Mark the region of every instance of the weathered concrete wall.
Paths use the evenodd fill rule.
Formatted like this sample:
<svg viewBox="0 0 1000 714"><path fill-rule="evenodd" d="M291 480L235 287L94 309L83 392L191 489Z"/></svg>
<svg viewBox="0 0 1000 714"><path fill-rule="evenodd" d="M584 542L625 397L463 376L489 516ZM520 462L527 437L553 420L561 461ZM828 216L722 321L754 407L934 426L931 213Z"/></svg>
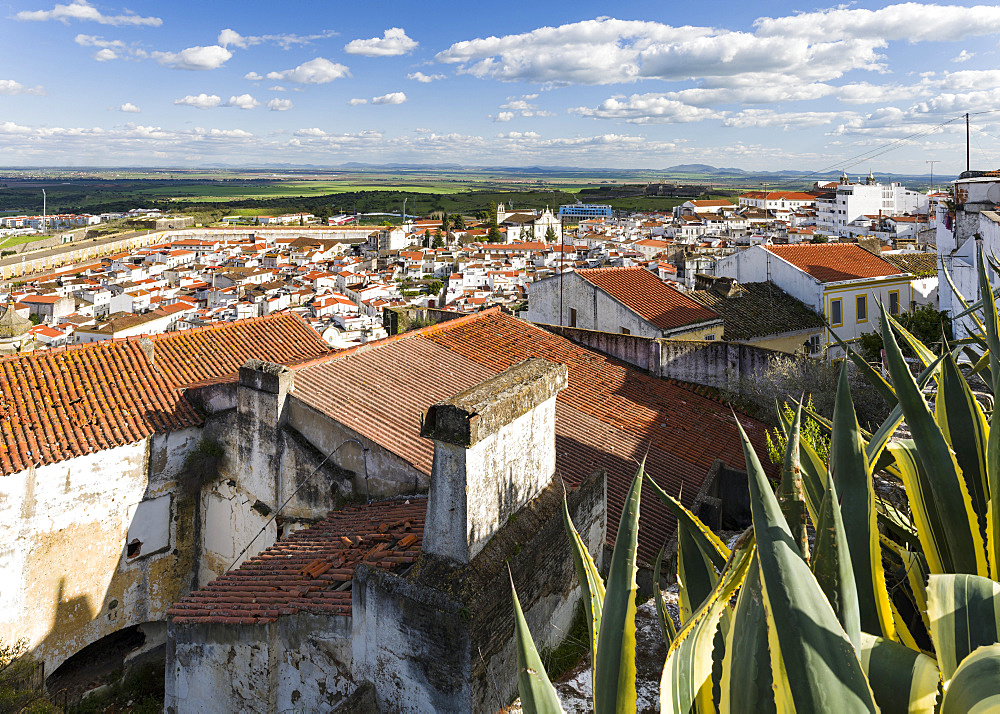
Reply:
<svg viewBox="0 0 1000 714"><path fill-rule="evenodd" d="M173 714L228 712L258 712L262 713L328 711L354 690L355 686L350 676L352 651L351 643L352 629L350 617L301 614L283 617L274 623L251 625L223 624L170 625L167 652L164 711Z"/></svg>
<svg viewBox="0 0 1000 714"><path fill-rule="evenodd" d="M653 339L637 336L562 327L555 325L539 325L544 329L648 371L655 376L719 388L727 388L760 374L774 359L792 359L789 354L757 345L733 342Z"/></svg>
<svg viewBox="0 0 1000 714"><path fill-rule="evenodd" d="M209 714L222 711L270 712L277 711L278 652L276 623L257 625L218 624L176 625L170 623L167 645L164 711L170 714Z"/></svg>
<svg viewBox="0 0 1000 714"><path fill-rule="evenodd" d="M448 561L423 554L416 574L406 578L362 565L355 573L353 592L353 664L356 681L369 680L377 687L379 706L386 712L493 712L513 701L517 692L513 610L509 590L508 564L537 647L556 647L570 630L580 593L562 520L562 486L552 483L503 527L467 567L454 568ZM603 472L588 477L568 498L570 514L596 562L600 565L606 533L606 482Z"/></svg>
<svg viewBox="0 0 1000 714"><path fill-rule="evenodd" d="M555 398L567 383L567 369L538 358L527 360L484 382L430 408L421 434L434 440L434 458L422 551L460 563L468 563L511 516L550 483L555 471Z"/></svg>
<svg viewBox="0 0 1000 714"><path fill-rule="evenodd" d="M0 639L10 642L26 637L34 655L44 662L47 674L85 646L126 627L163 619L165 610L191 588L196 558L195 496L179 484L188 452L199 442L201 429L193 428L0 477ZM139 541L137 554L128 558L127 542Z"/></svg>
<svg viewBox="0 0 1000 714"><path fill-rule="evenodd" d="M380 445L296 399L293 393L288 402L288 426L303 436L307 442L324 454L328 454L350 439L356 439L369 449L367 457L370 495L374 499L426 492L428 487L428 476L418 470L411 464ZM353 493L365 494L365 455L357 444L347 443L330 459L330 463L349 474L353 481Z"/></svg>

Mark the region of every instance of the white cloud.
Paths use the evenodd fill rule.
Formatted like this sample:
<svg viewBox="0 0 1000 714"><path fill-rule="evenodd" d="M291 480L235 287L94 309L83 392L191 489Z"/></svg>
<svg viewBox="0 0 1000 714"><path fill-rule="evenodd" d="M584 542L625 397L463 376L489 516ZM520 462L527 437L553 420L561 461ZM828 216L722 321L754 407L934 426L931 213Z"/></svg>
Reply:
<svg viewBox="0 0 1000 714"><path fill-rule="evenodd" d="M368 103L368 100L364 98L353 98L348 101L349 105L353 106L364 105Z"/></svg>
<svg viewBox="0 0 1000 714"><path fill-rule="evenodd" d="M377 105L396 105L401 104L407 101L407 98L404 92L392 92L372 98L371 103Z"/></svg>
<svg viewBox="0 0 1000 714"><path fill-rule="evenodd" d="M141 111L140 107L130 102L127 102L119 106L118 110L122 112L131 113L138 113Z"/></svg>
<svg viewBox="0 0 1000 714"><path fill-rule="evenodd" d="M418 71L417 72L409 73L407 76L408 79L417 81L421 83L428 83L443 79L447 76L443 74L434 74L428 75L422 72Z"/></svg>
<svg viewBox="0 0 1000 714"><path fill-rule="evenodd" d="M123 49L127 46L122 40L107 40L99 36L83 34L76 34L74 39L75 43L87 47L95 47L108 48Z"/></svg>
<svg viewBox="0 0 1000 714"><path fill-rule="evenodd" d="M244 75L244 79L255 81L259 81L265 79L265 77L256 72L251 71Z"/></svg>
<svg viewBox="0 0 1000 714"><path fill-rule="evenodd" d="M874 11L843 8L774 19L765 17L756 22L754 33L710 27L674 27L663 23L602 18L537 29L520 34L485 37L458 42L436 55L436 61L457 65L457 72L508 82L522 81L553 85L626 83L648 78L669 81L700 80L703 89L811 85L837 79L854 70L886 71L886 58L881 52L890 40L919 41L955 40L1000 32L1000 7L980 6L969 8L905 3Z"/></svg>
<svg viewBox="0 0 1000 714"><path fill-rule="evenodd" d="M296 136L305 137L323 137L327 135L325 131L315 127L309 128L297 130L295 133Z"/></svg>
<svg viewBox="0 0 1000 714"><path fill-rule="evenodd" d="M1000 7L993 5L966 7L909 2L887 6L877 10L851 8L847 6L777 18L760 18L755 23L757 35L789 39L804 38L814 40L865 39L943 42L1000 33Z"/></svg>
<svg viewBox="0 0 1000 714"><path fill-rule="evenodd" d="M177 53L169 52L153 52L152 56L162 65L185 70L213 70L221 66L232 57L232 52L218 45L210 45L208 46L198 46L187 48Z"/></svg>
<svg viewBox="0 0 1000 714"><path fill-rule="evenodd" d="M342 64L333 62L324 58L315 58L288 70L270 72L265 76L269 79L285 81L302 84L321 84L328 83L341 78L351 76L348 67ZM262 79L255 73L249 73L245 78L252 79Z"/></svg>
<svg viewBox="0 0 1000 714"><path fill-rule="evenodd" d="M231 46L243 49L264 43L272 43L289 50L292 46L298 46L310 44L316 40L329 38L337 33L328 30L318 34L304 36L292 34L284 34L249 36L245 36L231 29L227 28L220 31L216 42L223 47Z"/></svg>
<svg viewBox="0 0 1000 714"><path fill-rule="evenodd" d="M41 86L32 87L28 87L14 80L6 79L0 80L0 95L18 95L22 94L35 95L43 95L46 93Z"/></svg>
<svg viewBox="0 0 1000 714"><path fill-rule="evenodd" d="M497 114L493 117L493 122L509 122L514 116L513 112L506 111L502 111Z"/></svg>
<svg viewBox="0 0 1000 714"><path fill-rule="evenodd" d="M105 48L97 51L93 56L94 59L100 62L112 61L118 59L119 55L113 50L109 48Z"/></svg>
<svg viewBox="0 0 1000 714"><path fill-rule="evenodd" d="M280 85L273 85L275 86L268 87L268 91L282 92L286 91L285 87L284 87Z"/></svg>
<svg viewBox="0 0 1000 714"><path fill-rule="evenodd" d="M553 112L538 109L537 105L533 104L530 100L536 99L539 94L526 94L519 97L508 97L507 102L498 107L501 111L494 117L494 121L508 121L515 116L528 117L543 117L556 116Z"/></svg>
<svg viewBox="0 0 1000 714"><path fill-rule="evenodd" d="M958 63L962 63L967 61L976 55L975 51L971 53L964 49L963 48L958 55L952 59L952 62Z"/></svg>
<svg viewBox="0 0 1000 714"><path fill-rule="evenodd" d="M654 123L686 123L699 121L705 119L718 118L723 115L708 108L692 106L657 93L635 94L628 97L622 96L612 97L604 101L596 107L572 107L570 111L581 116L602 119L616 119L638 124Z"/></svg>
<svg viewBox="0 0 1000 714"><path fill-rule="evenodd" d="M180 99L174 101L174 105L182 105L191 106L200 109L214 108L220 105L222 100L218 95L210 95L202 93L198 95L188 95Z"/></svg>
<svg viewBox="0 0 1000 714"><path fill-rule="evenodd" d="M243 94L238 96L231 96L224 106L233 107L237 107L244 110L256 108L260 103L249 94Z"/></svg>
<svg viewBox="0 0 1000 714"><path fill-rule="evenodd" d="M407 36L402 28L395 27L385 30L382 38L356 39L345 45L344 49L347 53L372 57L379 56L397 56L407 54L417 47L418 43Z"/></svg>
<svg viewBox="0 0 1000 714"><path fill-rule="evenodd" d="M101 24L117 26L132 25L139 25L159 27L162 23L162 19L155 17L142 17L126 11L126 14L109 16L103 14L86 0L74 0L68 4L56 4L52 10L20 11L15 17L20 20L31 21L38 21L57 20L67 24L71 20L96 22Z"/></svg>
<svg viewBox="0 0 1000 714"><path fill-rule="evenodd" d="M267 107L272 111L285 111L290 110L294 106L291 100L274 98L267 102Z"/></svg>
<svg viewBox="0 0 1000 714"><path fill-rule="evenodd" d="M810 128L827 124L854 115L850 112L779 112L767 109L748 109L723 119L723 124L728 127L743 128L761 128L780 127L786 130Z"/></svg>

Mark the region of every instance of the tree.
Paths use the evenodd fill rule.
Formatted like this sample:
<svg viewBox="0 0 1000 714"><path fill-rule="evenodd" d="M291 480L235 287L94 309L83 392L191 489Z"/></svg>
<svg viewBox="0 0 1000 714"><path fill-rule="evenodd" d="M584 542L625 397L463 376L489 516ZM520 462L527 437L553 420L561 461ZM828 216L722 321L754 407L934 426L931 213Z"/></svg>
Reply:
<svg viewBox="0 0 1000 714"><path fill-rule="evenodd" d="M448 212L443 212L441 219L441 230L447 233L449 229L450 225L450 218Z"/></svg>
<svg viewBox="0 0 1000 714"><path fill-rule="evenodd" d="M922 305L909 312L895 316L896 320L921 342L927 345L935 345L941 342L943 335L949 342L952 338L952 322L947 313L936 310L931 305ZM859 337L858 350L865 359L870 362L880 361L883 342L881 334L877 332L864 333ZM901 347L904 355L910 357L914 356L913 351L904 343Z"/></svg>
<svg viewBox="0 0 1000 714"><path fill-rule="evenodd" d="M35 663L28 654L27 642L22 639L10 645L0 639L0 712L17 712L25 710L32 702L37 702L42 696L41 690L33 688L30 684L35 667Z"/></svg>
<svg viewBox="0 0 1000 714"><path fill-rule="evenodd" d="M464 230L466 227L463 214L455 214L453 221L453 226L455 230Z"/></svg>
<svg viewBox="0 0 1000 714"><path fill-rule="evenodd" d="M429 229L425 229L423 240L423 245L428 248L432 246L432 240L431 235Z"/></svg>
<svg viewBox="0 0 1000 714"><path fill-rule="evenodd" d="M439 228L435 233L433 243L433 248L439 248L444 247L445 244L443 239L441 230Z"/></svg>
<svg viewBox="0 0 1000 714"><path fill-rule="evenodd" d="M557 238L556 233L552 225L549 225L545 233L545 238L547 242L554 242Z"/></svg>
<svg viewBox="0 0 1000 714"><path fill-rule="evenodd" d="M490 227L487 236L487 242L493 243L497 243L502 242L503 238L498 228L495 225Z"/></svg>
<svg viewBox="0 0 1000 714"><path fill-rule="evenodd" d="M810 242L814 244L820 244L829 242L829 238L824 235L817 235L812 238Z"/></svg>

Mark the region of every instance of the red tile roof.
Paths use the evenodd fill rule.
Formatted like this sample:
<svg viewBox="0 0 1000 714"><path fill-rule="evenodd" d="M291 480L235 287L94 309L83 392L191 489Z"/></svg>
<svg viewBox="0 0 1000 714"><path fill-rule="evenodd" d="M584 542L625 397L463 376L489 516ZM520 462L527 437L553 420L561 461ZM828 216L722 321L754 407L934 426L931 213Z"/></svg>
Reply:
<svg viewBox="0 0 1000 714"><path fill-rule="evenodd" d="M189 403L152 366L136 341L103 341L45 352L11 356L0 360L0 474L11 474L33 466L59 462L70 458L136 442L152 434L198 425L201 421Z"/></svg>
<svg viewBox="0 0 1000 714"><path fill-rule="evenodd" d="M661 280L654 274L642 267L624 267L620 268L601 268L576 270L577 274L607 293L656 327L667 330L703 321L720 319L719 315L701 305Z"/></svg>
<svg viewBox="0 0 1000 714"><path fill-rule="evenodd" d="M273 622L280 616L303 612L350 616L351 612L351 591L348 585L352 580L355 567L361 562L391 570L404 568L415 562L420 554L426 508L426 497L412 497L408 500L388 501L350 507L329 513L325 519L310 527L296 532L247 560L237 569L224 574L199 591L194 592L173 605L166 614L176 624L210 622L230 624L253 624Z"/></svg>
<svg viewBox="0 0 1000 714"><path fill-rule="evenodd" d="M413 465L418 472L430 475L434 443L419 436L420 419L430 405L479 383L530 357L540 357L568 366L569 382L556 401L557 471L568 484L575 485L597 469L608 471L609 540L613 541L624 500L639 460L647 456L647 472L664 488L690 505L716 458L733 468L744 469L742 450L730 408L707 395L709 390L656 377L494 309L407 333L324 358L296 368L294 397L330 416ZM639 552L649 562L673 531L674 519L651 494L642 500ZM765 425L748 418L740 417L761 454L764 447Z"/></svg>
<svg viewBox="0 0 1000 714"><path fill-rule="evenodd" d="M243 363L252 358L278 363L285 363L308 359L331 353L332 349L315 330L295 314L282 312L256 318L214 324L203 327L151 336L155 346L154 357L155 365L173 386L182 387L234 377Z"/></svg>
<svg viewBox="0 0 1000 714"><path fill-rule="evenodd" d="M903 274L900 270L886 261L855 244L830 243L828 244L802 244L766 246L765 249L822 282L832 282Z"/></svg>

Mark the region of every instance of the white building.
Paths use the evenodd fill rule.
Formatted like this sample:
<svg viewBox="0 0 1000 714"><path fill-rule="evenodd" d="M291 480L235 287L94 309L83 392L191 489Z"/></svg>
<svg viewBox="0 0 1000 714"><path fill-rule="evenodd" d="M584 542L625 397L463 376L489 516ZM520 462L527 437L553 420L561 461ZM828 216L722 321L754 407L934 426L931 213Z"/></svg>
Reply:
<svg viewBox="0 0 1000 714"><path fill-rule="evenodd" d="M817 216L816 221L817 228L823 233L842 236L847 236L851 233L849 225L863 216L892 216L905 214L922 213L926 214L928 209L928 199L926 195L906 189L899 183L882 184L876 182L874 176L870 173L863 183L851 183L845 172L841 178L836 190L820 195L816 201Z"/></svg>
<svg viewBox="0 0 1000 714"><path fill-rule="evenodd" d="M721 259L716 264L716 276L733 278L741 284L770 281L826 318L828 323L840 338L847 342L856 341L862 333L875 332L880 328L877 313L880 300L893 315L909 309L912 301L912 276L855 244L830 243L763 246L755 246ZM813 351L824 350L832 357L841 356L843 352L828 327L824 332L822 344L813 346Z"/></svg>

